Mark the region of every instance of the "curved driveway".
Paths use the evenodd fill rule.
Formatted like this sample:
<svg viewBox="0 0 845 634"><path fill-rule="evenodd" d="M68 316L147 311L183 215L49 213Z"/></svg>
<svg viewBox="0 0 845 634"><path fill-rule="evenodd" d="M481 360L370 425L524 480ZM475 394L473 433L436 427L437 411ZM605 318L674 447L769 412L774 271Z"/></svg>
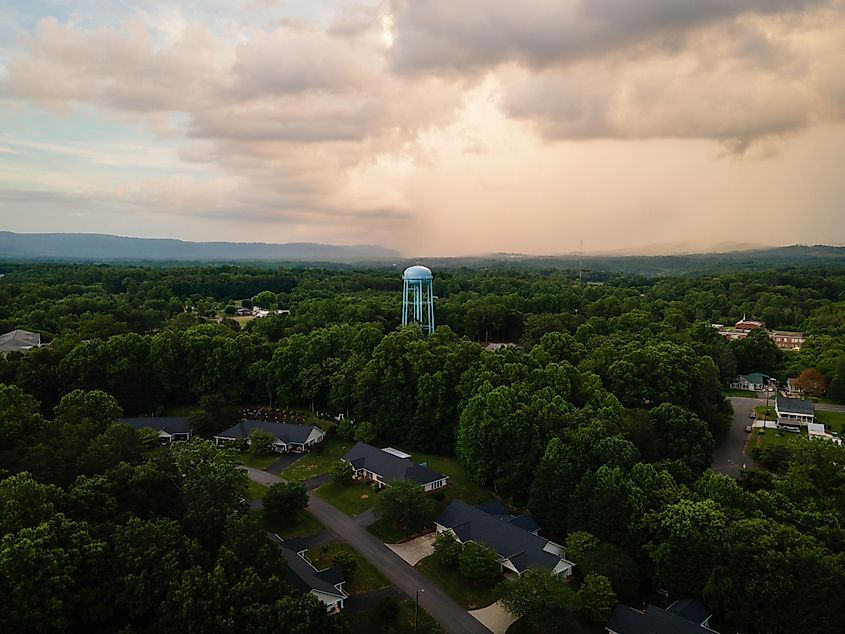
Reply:
<svg viewBox="0 0 845 634"><path fill-rule="evenodd" d="M489 630L416 569L410 566L366 530L365 526L335 508L309 491L309 511L322 522L324 526L341 540L349 544L408 596L414 598L418 589L420 605L451 634L490 634ZM258 483L268 486L284 481L277 476L254 468L246 468L249 478Z"/></svg>

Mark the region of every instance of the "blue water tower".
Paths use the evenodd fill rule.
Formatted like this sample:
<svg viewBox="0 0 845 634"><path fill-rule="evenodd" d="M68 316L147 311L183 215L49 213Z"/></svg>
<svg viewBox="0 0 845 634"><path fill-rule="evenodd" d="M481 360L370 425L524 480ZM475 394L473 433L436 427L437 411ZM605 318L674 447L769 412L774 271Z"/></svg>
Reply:
<svg viewBox="0 0 845 634"><path fill-rule="evenodd" d="M416 265L406 269L403 274L403 303L402 326L412 323L418 323L426 334L431 334L434 330L433 285L433 276L431 270L424 266Z"/></svg>

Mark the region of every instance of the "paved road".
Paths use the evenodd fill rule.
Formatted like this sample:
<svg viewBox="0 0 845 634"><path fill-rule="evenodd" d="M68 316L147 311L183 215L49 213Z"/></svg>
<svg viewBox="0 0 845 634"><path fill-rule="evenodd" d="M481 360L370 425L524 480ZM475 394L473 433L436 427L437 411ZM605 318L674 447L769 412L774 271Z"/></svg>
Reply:
<svg viewBox="0 0 845 634"><path fill-rule="evenodd" d="M282 473L286 469L303 456L303 454L291 453L287 453L282 455L274 462L267 467L266 471L277 475Z"/></svg>
<svg viewBox="0 0 845 634"><path fill-rule="evenodd" d="M745 426L752 423L750 413L756 405L765 405L765 399L754 399L742 397L730 397L734 410L734 416L729 430L725 437L718 443L714 451L714 457L711 470L738 479L744 463L747 467L760 467L761 465L744 454L744 449L747 438L745 431Z"/></svg>
<svg viewBox="0 0 845 634"><path fill-rule="evenodd" d="M422 590L419 595L421 606L451 634L489 634L489 630L417 570L410 566L367 531L364 526L309 491L309 503L308 510L330 531L357 550L362 556L384 575L402 592L409 596L415 596L418 589ZM283 481L278 476L252 468L245 468L252 481L268 486Z"/></svg>

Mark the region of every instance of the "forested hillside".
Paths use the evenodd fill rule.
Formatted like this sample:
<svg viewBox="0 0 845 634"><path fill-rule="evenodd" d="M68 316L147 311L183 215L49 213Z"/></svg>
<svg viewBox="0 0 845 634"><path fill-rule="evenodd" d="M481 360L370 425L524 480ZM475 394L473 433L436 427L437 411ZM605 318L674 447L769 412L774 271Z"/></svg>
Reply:
<svg viewBox="0 0 845 634"><path fill-rule="evenodd" d="M378 440L411 450L458 457L474 478L513 508L530 510L547 534L562 542L574 533L588 532L606 555L590 564L613 582L617 597L629 600L655 588L702 598L725 619L758 632L841 631L834 598L845 594L845 450L839 445L797 439L784 450L777 473L750 471L739 481L707 471L733 414L724 391L738 373L762 372L784 380L810 367L820 370L831 398L845 401L845 269L792 269L683 278L606 275L602 283L578 283L577 274L562 271L466 270L435 271L437 331L427 338L415 327L399 328L401 282L395 270L273 269L229 266L166 268L47 264L9 267L0 282L0 333L17 328L40 332L46 346L0 359L0 474L7 476L0 486L0 592L15 606L0 616L2 631L112 631L132 625L131 631L332 631L345 626L281 586L277 572L283 568L241 506L245 483L226 455L199 441L153 452L146 437L113 422L121 415L160 414L201 401L303 407L372 424ZM803 330L808 339L800 352L782 352L764 335L728 343L710 323L732 323L745 315L780 329ZM236 321L235 308L254 304L291 313ZM491 352L486 342L517 343ZM158 554L152 560L139 554L140 544ZM607 561L627 561L623 575Z"/></svg>

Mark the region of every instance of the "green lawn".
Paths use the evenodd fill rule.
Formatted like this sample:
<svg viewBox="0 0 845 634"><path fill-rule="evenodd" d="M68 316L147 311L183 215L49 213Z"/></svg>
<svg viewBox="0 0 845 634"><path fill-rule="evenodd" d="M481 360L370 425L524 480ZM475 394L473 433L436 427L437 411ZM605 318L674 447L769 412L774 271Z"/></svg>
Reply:
<svg viewBox="0 0 845 634"><path fill-rule="evenodd" d="M376 490L358 483L352 483L344 485L340 485L333 482L329 482L315 489L315 494L348 515L357 515L371 508L375 503L378 494Z"/></svg>
<svg viewBox="0 0 845 634"><path fill-rule="evenodd" d="M396 528L390 524L382 520L378 520L366 528L368 531L377 538L384 543L396 543L404 540L410 536L407 532Z"/></svg>
<svg viewBox="0 0 845 634"><path fill-rule="evenodd" d="M732 389L728 389L724 391L725 396L734 397L757 398L757 393L753 391L747 390Z"/></svg>
<svg viewBox="0 0 845 634"><path fill-rule="evenodd" d="M469 610L479 609L488 606L496 600L494 588L478 587L471 583L454 568L443 567L435 560L434 556L430 555L419 562L415 567L437 585L457 602Z"/></svg>
<svg viewBox="0 0 845 634"><path fill-rule="evenodd" d="M753 408L757 415L757 418L762 420L765 416L770 420L776 420L776 415L774 406L769 406L767 411L766 405L760 405Z"/></svg>
<svg viewBox="0 0 845 634"><path fill-rule="evenodd" d="M456 458L417 453L412 456L412 460L418 463L426 462L429 468L449 476L448 485L442 492L445 499L438 507L438 511L445 507L450 502L455 499L460 499L471 505L475 505L493 498L493 494L473 481L469 472Z"/></svg>
<svg viewBox="0 0 845 634"><path fill-rule="evenodd" d="M748 447L748 451L755 446L763 449L770 446L785 445L800 435L806 436L806 434L797 434L792 432L788 432L775 429L768 429L760 430L756 429L752 432L753 436L753 442L749 443Z"/></svg>
<svg viewBox="0 0 845 634"><path fill-rule="evenodd" d="M282 473L282 477L289 480L304 480L313 476L329 472L331 466L347 452L352 447L353 442L340 439L335 436L327 436L322 445L322 451L319 453L312 451L305 454Z"/></svg>
<svg viewBox="0 0 845 634"><path fill-rule="evenodd" d="M592 623L572 612L562 611L554 618L554 624L544 623L533 626L525 619L520 619L514 622L507 630L507 634L540 634L555 633L578 634L604 634L606 630L604 625Z"/></svg>
<svg viewBox="0 0 845 634"><path fill-rule="evenodd" d="M275 453L269 455L255 456L247 452L242 453L235 453L235 458L239 463L245 466L263 470L278 459L280 455Z"/></svg>
<svg viewBox="0 0 845 634"><path fill-rule="evenodd" d="M351 633L356 634L388 633L393 634L415 634L415 613L416 605L414 600L401 601L399 615L395 623L386 625L379 615L377 608L363 610L347 617ZM423 609L419 607L419 626L435 622Z"/></svg>
<svg viewBox="0 0 845 634"><path fill-rule="evenodd" d="M815 414L818 421L827 425L831 428L831 430L840 433L845 433L845 412L824 411L816 410Z"/></svg>
<svg viewBox="0 0 845 634"><path fill-rule="evenodd" d="M246 498L250 501L261 499L264 495L267 489L268 488L251 480L249 480L248 485Z"/></svg>
<svg viewBox="0 0 845 634"><path fill-rule="evenodd" d="M318 570L322 570L331 566L332 558L339 553L343 552L351 554L359 564L356 571L343 587L348 594L353 594L372 591L389 586L390 582L352 547L344 543L337 542L313 548L306 553L309 559Z"/></svg>
<svg viewBox="0 0 845 634"><path fill-rule="evenodd" d="M319 520L306 510L298 514L294 522L276 520L270 521L265 517L263 520L266 529L275 533L283 538L304 537L317 534L326 529Z"/></svg>

